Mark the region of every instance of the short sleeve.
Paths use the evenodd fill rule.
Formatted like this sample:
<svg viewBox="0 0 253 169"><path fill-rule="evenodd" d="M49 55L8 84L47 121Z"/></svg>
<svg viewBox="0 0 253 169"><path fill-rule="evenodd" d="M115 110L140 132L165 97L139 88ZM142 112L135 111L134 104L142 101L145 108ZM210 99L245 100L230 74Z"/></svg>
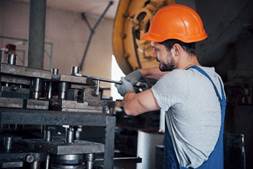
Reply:
<svg viewBox="0 0 253 169"><path fill-rule="evenodd" d="M187 97L188 88L187 71L188 70L186 70L177 69L170 72L169 72L165 75L152 87L152 91L155 98L158 104L162 110L167 110L172 106L180 102Z"/></svg>

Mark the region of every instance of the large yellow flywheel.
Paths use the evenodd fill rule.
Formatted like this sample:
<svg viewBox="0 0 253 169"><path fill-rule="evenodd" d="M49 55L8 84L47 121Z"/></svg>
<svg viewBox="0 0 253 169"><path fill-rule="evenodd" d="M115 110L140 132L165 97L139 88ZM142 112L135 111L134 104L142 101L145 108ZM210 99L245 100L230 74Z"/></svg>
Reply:
<svg viewBox="0 0 253 169"><path fill-rule="evenodd" d="M157 12L157 10L164 6L174 2L174 0L120 0L114 22L113 39L113 52L120 67L125 74L129 73L133 70L140 68L154 67L158 64L155 59L152 55L152 50L150 44L150 42L141 40L140 38L143 33L147 32L149 27L152 16Z"/></svg>

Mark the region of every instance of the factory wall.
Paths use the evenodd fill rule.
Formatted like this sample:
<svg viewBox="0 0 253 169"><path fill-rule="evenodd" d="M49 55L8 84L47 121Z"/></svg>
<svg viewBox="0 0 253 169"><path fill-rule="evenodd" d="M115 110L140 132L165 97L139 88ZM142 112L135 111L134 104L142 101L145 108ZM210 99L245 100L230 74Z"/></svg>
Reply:
<svg viewBox="0 0 253 169"><path fill-rule="evenodd" d="M82 56L90 33L86 23L82 19L80 13L69 11L60 10L60 9L47 8L45 42L46 40L45 50L46 50L44 62L44 68L49 69L50 67L59 68L61 73L66 74L70 74L72 66L79 65ZM111 39L113 20L107 19L103 19L97 29L94 36L85 61L83 73L90 75L99 76L105 78L111 78L111 58L112 54ZM0 0L0 35L28 39L29 31L29 4L15 1L16 0ZM87 13L87 17L92 26L94 25L99 16L95 16ZM19 45L18 48L22 48L23 45L27 47L27 43L22 44L15 42ZM25 50L25 59L24 63L27 64L27 49ZM0 39L0 46L3 47L3 45L6 40ZM50 63L50 61L51 49L52 51L52 58Z"/></svg>

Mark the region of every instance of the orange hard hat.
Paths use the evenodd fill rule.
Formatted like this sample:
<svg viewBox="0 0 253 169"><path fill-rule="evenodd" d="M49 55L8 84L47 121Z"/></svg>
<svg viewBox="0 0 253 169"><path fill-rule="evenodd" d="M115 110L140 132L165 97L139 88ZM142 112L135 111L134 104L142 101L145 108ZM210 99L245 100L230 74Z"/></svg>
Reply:
<svg viewBox="0 0 253 169"><path fill-rule="evenodd" d="M151 21L151 24L148 32L144 34L143 33L142 39L156 42L160 42L171 39L176 39L186 43L197 42L203 40L207 38L207 35L204 28L203 23L200 17L195 10L187 6L179 4L171 4L169 5L158 10L158 11L154 16Z"/></svg>

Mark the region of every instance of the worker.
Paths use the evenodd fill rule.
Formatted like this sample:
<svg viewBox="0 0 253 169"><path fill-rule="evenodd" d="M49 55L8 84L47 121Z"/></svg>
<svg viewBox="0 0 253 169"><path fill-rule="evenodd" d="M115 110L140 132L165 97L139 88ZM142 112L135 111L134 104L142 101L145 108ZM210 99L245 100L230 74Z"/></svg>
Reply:
<svg viewBox="0 0 253 169"><path fill-rule="evenodd" d="M165 116L165 137L164 141L165 151L165 163L166 169L184 169L188 168L207 169L224 169L223 143L224 123L226 100L223 83L221 78L215 71L214 67L205 67L200 65L195 49L196 43L205 40L207 36L202 20L195 10L187 6L179 4L171 4L158 10L151 20L150 28L147 33L143 34L142 39L150 41L152 46L154 55L159 62L159 68L139 69L122 78L122 84L116 86L120 94L124 96L123 103L123 107L126 114L135 116L146 112L158 110L166 111ZM142 77L150 77L159 79L152 88L139 93L135 93L133 85Z"/></svg>

